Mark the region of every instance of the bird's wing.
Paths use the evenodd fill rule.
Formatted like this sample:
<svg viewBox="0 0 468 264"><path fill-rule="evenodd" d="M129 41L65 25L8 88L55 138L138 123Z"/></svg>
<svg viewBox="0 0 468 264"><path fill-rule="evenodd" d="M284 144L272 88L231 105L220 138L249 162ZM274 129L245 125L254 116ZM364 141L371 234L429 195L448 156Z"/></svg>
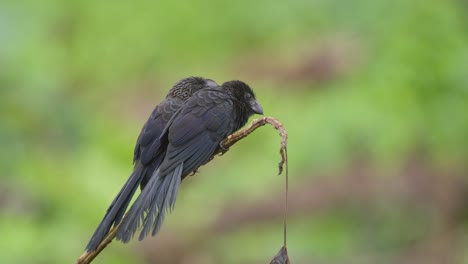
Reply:
<svg viewBox="0 0 468 264"><path fill-rule="evenodd" d="M184 161L183 176L209 161L209 160L221 141L223 139L232 132L234 120L232 116L233 108L232 102L227 95L217 90L206 90L195 93L189 101L185 104L180 113L175 116L169 127L167 135L168 139L168 144L165 158L160 167L160 174L164 176Z"/></svg>
<svg viewBox="0 0 468 264"><path fill-rule="evenodd" d="M181 100L173 98L169 98L171 99L166 99L157 106L153 111L151 115L143 127L139 136L137 140L134 152L134 163L139 159L141 163L145 165L151 162L157 154L159 150L160 146L160 141L159 139L165 128L167 124L172 117L180 108L184 104Z"/></svg>
<svg viewBox="0 0 468 264"><path fill-rule="evenodd" d="M139 183L142 190L144 188L150 179L152 174L159 166L163 160L167 146L167 142L161 141L161 136L164 132L165 128L172 118L180 109L183 103L180 99L175 98L171 98L165 100L157 106L143 127L136 144L134 158L134 162L141 162L146 168L147 172L143 174L140 183Z"/></svg>

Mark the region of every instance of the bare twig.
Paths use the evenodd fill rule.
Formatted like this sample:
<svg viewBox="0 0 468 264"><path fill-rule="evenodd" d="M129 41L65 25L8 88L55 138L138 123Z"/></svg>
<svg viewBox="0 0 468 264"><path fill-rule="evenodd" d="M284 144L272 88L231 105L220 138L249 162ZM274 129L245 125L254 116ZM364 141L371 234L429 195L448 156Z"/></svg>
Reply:
<svg viewBox="0 0 468 264"><path fill-rule="evenodd" d="M276 118L266 116L261 118L253 120L250 125L242 129L235 132L222 141L220 145L221 147L214 153L213 157L224 150L226 150L258 128L266 124L269 124L279 131L281 138L281 146L280 150L281 160L279 164L278 163L279 174L281 174L283 170L283 166L286 162L286 187L287 185L287 173L288 169L287 162L287 152L286 148L287 144L287 134L281 122L279 122ZM90 252L86 251L77 259L76 264L88 264L92 262L96 256L102 252L106 247L116 236L117 231L120 225L120 224L111 229L96 250ZM284 232L284 246L286 246L286 211L285 209ZM286 205L287 203L287 186L286 188Z"/></svg>
<svg viewBox="0 0 468 264"><path fill-rule="evenodd" d="M284 241L284 247L287 255L286 245L287 247L287 221L288 205L288 201L289 181L288 163L287 156L287 149L285 146L284 151L286 159L286 168L285 187L285 196L284 215L283 223Z"/></svg>
<svg viewBox="0 0 468 264"><path fill-rule="evenodd" d="M77 259L76 264L86 264L91 263L98 254L103 250L105 249L108 244L110 244L115 237L118 229L122 222L121 220L120 224L115 227L111 228L111 229L108 233L104 239L94 251L90 251L90 252L86 251ZM125 216L122 218L125 218L126 214Z"/></svg>
<svg viewBox="0 0 468 264"><path fill-rule="evenodd" d="M288 136L283 124L273 117L266 116L261 118L253 120L250 125L232 134L225 139L221 142L221 146L226 149L233 145L240 140L244 138L258 128L266 124L270 124L276 129L278 130L281 137L281 145L280 150L281 160L278 166L279 174L281 174L283 170L283 166L287 160L287 150L286 152L287 144L287 140ZM222 151L219 149L216 154Z"/></svg>

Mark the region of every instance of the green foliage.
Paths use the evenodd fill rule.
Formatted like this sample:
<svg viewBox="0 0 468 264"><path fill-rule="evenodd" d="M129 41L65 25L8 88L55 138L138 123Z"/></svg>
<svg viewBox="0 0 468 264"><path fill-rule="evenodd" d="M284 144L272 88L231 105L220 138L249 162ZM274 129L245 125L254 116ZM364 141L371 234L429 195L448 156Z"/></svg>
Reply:
<svg viewBox="0 0 468 264"><path fill-rule="evenodd" d="M284 123L289 133L289 148L292 183L297 183L314 171L340 171L357 155L364 154L382 170L398 167L416 150L423 149L432 163L442 167L466 167L468 124L468 27L467 10L462 1L436 1L432 3L417 1L322 1L214 1L198 0L189 4L166 1L139 1L135 3L103 1L27 0L1 4L0 12L0 58L3 66L0 70L0 146L0 165L2 176L0 210L0 232L4 238L0 243L0 263L70 263L80 254L106 207L131 171L132 148L140 128L152 109L174 82L189 75L201 75L221 82L236 78L246 81L255 89L267 115L276 117ZM281 179L275 176L280 138L268 128L263 128L239 143L226 155L201 168L202 173L183 185L175 212L166 220L167 228L187 230L189 235L209 226L222 212L225 204L232 199L258 199L280 195ZM344 73L322 82L294 80L281 81L272 76L257 79L247 70L235 70L246 60L254 62L257 57L267 57L285 71L304 43L314 51L314 44L331 38L341 46L342 42L350 41L357 46L354 56L358 57ZM290 255L323 258L336 254L333 259L340 260L360 249L353 246L356 241L365 240L354 222L358 218L351 214L331 212L328 216L311 217L301 216L292 221ZM245 261L270 259L281 245L280 224L241 228L237 234L215 235L205 243L219 259L217 263L238 263L230 250L243 244ZM381 219L386 227L374 239L383 240L373 250L402 248L420 233L394 237L399 229L408 230L419 225L412 221L396 221L390 213ZM130 248L113 244L104 253L109 263L134 263Z"/></svg>

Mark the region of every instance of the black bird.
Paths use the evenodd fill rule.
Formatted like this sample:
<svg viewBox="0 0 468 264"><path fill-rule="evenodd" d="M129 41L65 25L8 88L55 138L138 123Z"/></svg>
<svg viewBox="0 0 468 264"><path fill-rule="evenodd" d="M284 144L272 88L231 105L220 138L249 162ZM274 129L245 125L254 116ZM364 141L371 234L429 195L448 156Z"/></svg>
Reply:
<svg viewBox="0 0 468 264"><path fill-rule="evenodd" d="M246 123L249 117L255 113L263 115L263 111L252 90L248 85L240 81L230 81L225 83L220 87L209 87L194 93L167 124L160 137L158 152L165 153L164 159L149 180L139 196L129 210L117 232L117 239L127 243L141 226L142 229L138 240L142 240L152 229L152 235L156 234L160 228L166 212L173 209L179 185L184 178L192 172L197 170L200 166L208 162L224 138L236 131Z"/></svg>
<svg viewBox="0 0 468 264"><path fill-rule="evenodd" d="M181 80L174 85L165 98L160 104L156 106L151 115L143 127L136 144L134 152L134 170L123 187L114 199L101 222L93 235L86 248L88 252L96 249L112 226L119 224L129 204L139 185L143 191L147 183L164 158L165 154L165 147L161 147L159 139L166 125L171 118L192 95L194 93L202 89L219 87L219 85L212 80L199 77L190 77Z"/></svg>

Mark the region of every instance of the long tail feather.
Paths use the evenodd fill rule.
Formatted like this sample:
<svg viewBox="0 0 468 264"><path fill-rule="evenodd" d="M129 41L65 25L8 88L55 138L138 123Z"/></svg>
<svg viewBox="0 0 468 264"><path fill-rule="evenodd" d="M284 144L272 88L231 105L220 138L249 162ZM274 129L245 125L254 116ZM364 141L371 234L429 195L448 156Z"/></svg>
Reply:
<svg viewBox="0 0 468 264"><path fill-rule="evenodd" d="M133 172L123 187L119 192L107 210L107 211L86 247L86 251L92 251L96 249L103 240L110 229L114 225L119 224L129 204L141 181L146 171L142 165L138 163L135 167Z"/></svg>
<svg viewBox="0 0 468 264"><path fill-rule="evenodd" d="M131 240L134 235L140 227L143 227L138 239L141 240L149 234L151 230L153 236L158 232L164 219L166 211L172 210L175 204L178 189L181 182L181 176L183 169L183 163L177 166L172 172L167 175L161 175L159 170L155 171L147 184L128 212L126 217L119 228L116 235L117 239L126 243Z"/></svg>
<svg viewBox="0 0 468 264"><path fill-rule="evenodd" d="M155 204L163 205L158 208L158 214L154 223L152 226L153 227L152 236L156 235L160 228L164 219L166 211L170 211L174 208L176 196L178 191L178 187L181 182L181 175L183 166L178 166L174 171L171 178L170 176L170 181L165 181L161 187L161 190L166 194L162 196L158 195ZM145 226L140 234L140 241L144 238L143 234L149 232L151 228L151 222L146 222ZM150 214L155 212L155 210L148 211Z"/></svg>

